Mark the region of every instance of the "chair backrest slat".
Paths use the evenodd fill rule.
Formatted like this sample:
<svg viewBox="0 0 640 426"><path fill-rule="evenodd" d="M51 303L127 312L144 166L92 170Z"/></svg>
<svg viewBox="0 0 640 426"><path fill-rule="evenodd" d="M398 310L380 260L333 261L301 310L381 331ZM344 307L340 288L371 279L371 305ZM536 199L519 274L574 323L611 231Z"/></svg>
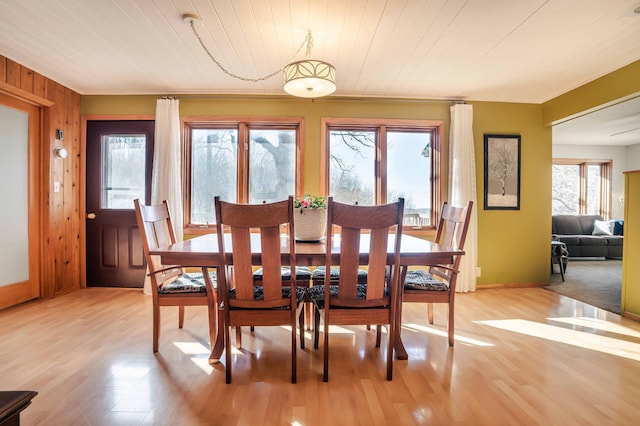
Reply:
<svg viewBox="0 0 640 426"><path fill-rule="evenodd" d="M367 283L367 299L378 299L383 297L385 284L386 265L388 238L388 228L379 228L371 230L371 240L369 252L369 258L368 269L369 271Z"/></svg>
<svg viewBox="0 0 640 426"><path fill-rule="evenodd" d="M351 228L341 227L341 234L340 267L339 281L338 282L340 290L338 294L338 298L355 299L357 290L357 278L358 270L360 265L358 260L360 244L360 230Z"/></svg>

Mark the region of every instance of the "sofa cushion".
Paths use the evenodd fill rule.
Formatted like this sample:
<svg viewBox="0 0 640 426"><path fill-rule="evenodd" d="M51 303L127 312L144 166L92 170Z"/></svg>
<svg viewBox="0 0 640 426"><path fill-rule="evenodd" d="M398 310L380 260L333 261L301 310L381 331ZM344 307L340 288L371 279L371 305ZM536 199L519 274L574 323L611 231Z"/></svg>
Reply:
<svg viewBox="0 0 640 426"><path fill-rule="evenodd" d="M552 218L552 233L560 235L577 235L582 234L582 228L578 219L578 216L574 215L554 215Z"/></svg>
<svg viewBox="0 0 640 426"><path fill-rule="evenodd" d="M583 246L608 246L607 239L601 236L587 235L582 235L584 236L580 236L580 245Z"/></svg>
<svg viewBox="0 0 640 426"><path fill-rule="evenodd" d="M596 220L603 221L603 217L599 215L579 215L578 217L582 230L581 234L588 235L592 235L594 228L594 224Z"/></svg>
<svg viewBox="0 0 640 426"><path fill-rule="evenodd" d="M568 246L576 246L580 245L580 236L578 235L556 235L556 240L564 243Z"/></svg>
<svg viewBox="0 0 640 426"><path fill-rule="evenodd" d="M622 236L614 235L615 236L610 236L606 237L607 243L610 246L622 246L623 244L624 239Z"/></svg>

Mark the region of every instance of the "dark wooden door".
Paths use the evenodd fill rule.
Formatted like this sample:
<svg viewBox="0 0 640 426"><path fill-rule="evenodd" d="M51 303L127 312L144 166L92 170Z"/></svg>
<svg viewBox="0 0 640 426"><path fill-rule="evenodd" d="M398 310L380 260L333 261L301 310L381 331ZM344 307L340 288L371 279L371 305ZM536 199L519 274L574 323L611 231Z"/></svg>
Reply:
<svg viewBox="0 0 640 426"><path fill-rule="evenodd" d="M148 204L151 196L151 174L154 140L154 121L88 121L87 125L86 228L86 255L87 285L105 287L143 287L146 268L140 234L137 228L133 199L139 198Z"/></svg>

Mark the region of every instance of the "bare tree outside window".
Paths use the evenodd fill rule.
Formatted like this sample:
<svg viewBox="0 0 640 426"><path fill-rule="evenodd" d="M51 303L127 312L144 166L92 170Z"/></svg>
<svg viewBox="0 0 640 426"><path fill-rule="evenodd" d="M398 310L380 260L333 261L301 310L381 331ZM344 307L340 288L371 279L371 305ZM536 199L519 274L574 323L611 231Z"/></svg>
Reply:
<svg viewBox="0 0 640 426"><path fill-rule="evenodd" d="M555 159L552 168L552 214L598 214L605 217L610 210L610 199L602 195L611 193L611 177L612 162L608 160L591 160Z"/></svg>
<svg viewBox="0 0 640 426"><path fill-rule="evenodd" d="M249 203L274 202L284 200L290 195L295 194L295 166L296 130L273 129L257 130L252 129L250 133L249 168Z"/></svg>
<svg viewBox="0 0 640 426"><path fill-rule="evenodd" d="M432 175L431 158L433 134L431 130L414 128L404 129L399 128L379 130L360 129L355 128L334 128L329 131L329 194L337 201L350 204L371 205L396 201L400 197L405 198L405 225L414 227L431 226ZM380 165L376 168L376 152L381 152ZM382 146L381 140L386 140L386 146Z"/></svg>

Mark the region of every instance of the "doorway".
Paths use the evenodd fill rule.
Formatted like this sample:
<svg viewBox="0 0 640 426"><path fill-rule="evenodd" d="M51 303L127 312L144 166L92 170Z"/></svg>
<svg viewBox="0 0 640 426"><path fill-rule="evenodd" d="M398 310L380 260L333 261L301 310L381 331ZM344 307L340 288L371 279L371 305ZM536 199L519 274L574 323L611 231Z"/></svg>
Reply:
<svg viewBox="0 0 640 426"><path fill-rule="evenodd" d="M40 239L39 218L40 204L39 195L40 187L38 174L41 167L39 151L40 117L40 109L36 106L0 93L0 148L3 154L0 158L0 197L3 201L2 216L0 223L0 268L3 272L0 276L0 309L40 297Z"/></svg>
<svg viewBox="0 0 640 426"><path fill-rule="evenodd" d="M88 287L114 287L143 288L146 266L141 238L137 226L133 200L138 198L149 204L151 195L151 175L154 140L154 121L87 121L86 156L86 280Z"/></svg>

